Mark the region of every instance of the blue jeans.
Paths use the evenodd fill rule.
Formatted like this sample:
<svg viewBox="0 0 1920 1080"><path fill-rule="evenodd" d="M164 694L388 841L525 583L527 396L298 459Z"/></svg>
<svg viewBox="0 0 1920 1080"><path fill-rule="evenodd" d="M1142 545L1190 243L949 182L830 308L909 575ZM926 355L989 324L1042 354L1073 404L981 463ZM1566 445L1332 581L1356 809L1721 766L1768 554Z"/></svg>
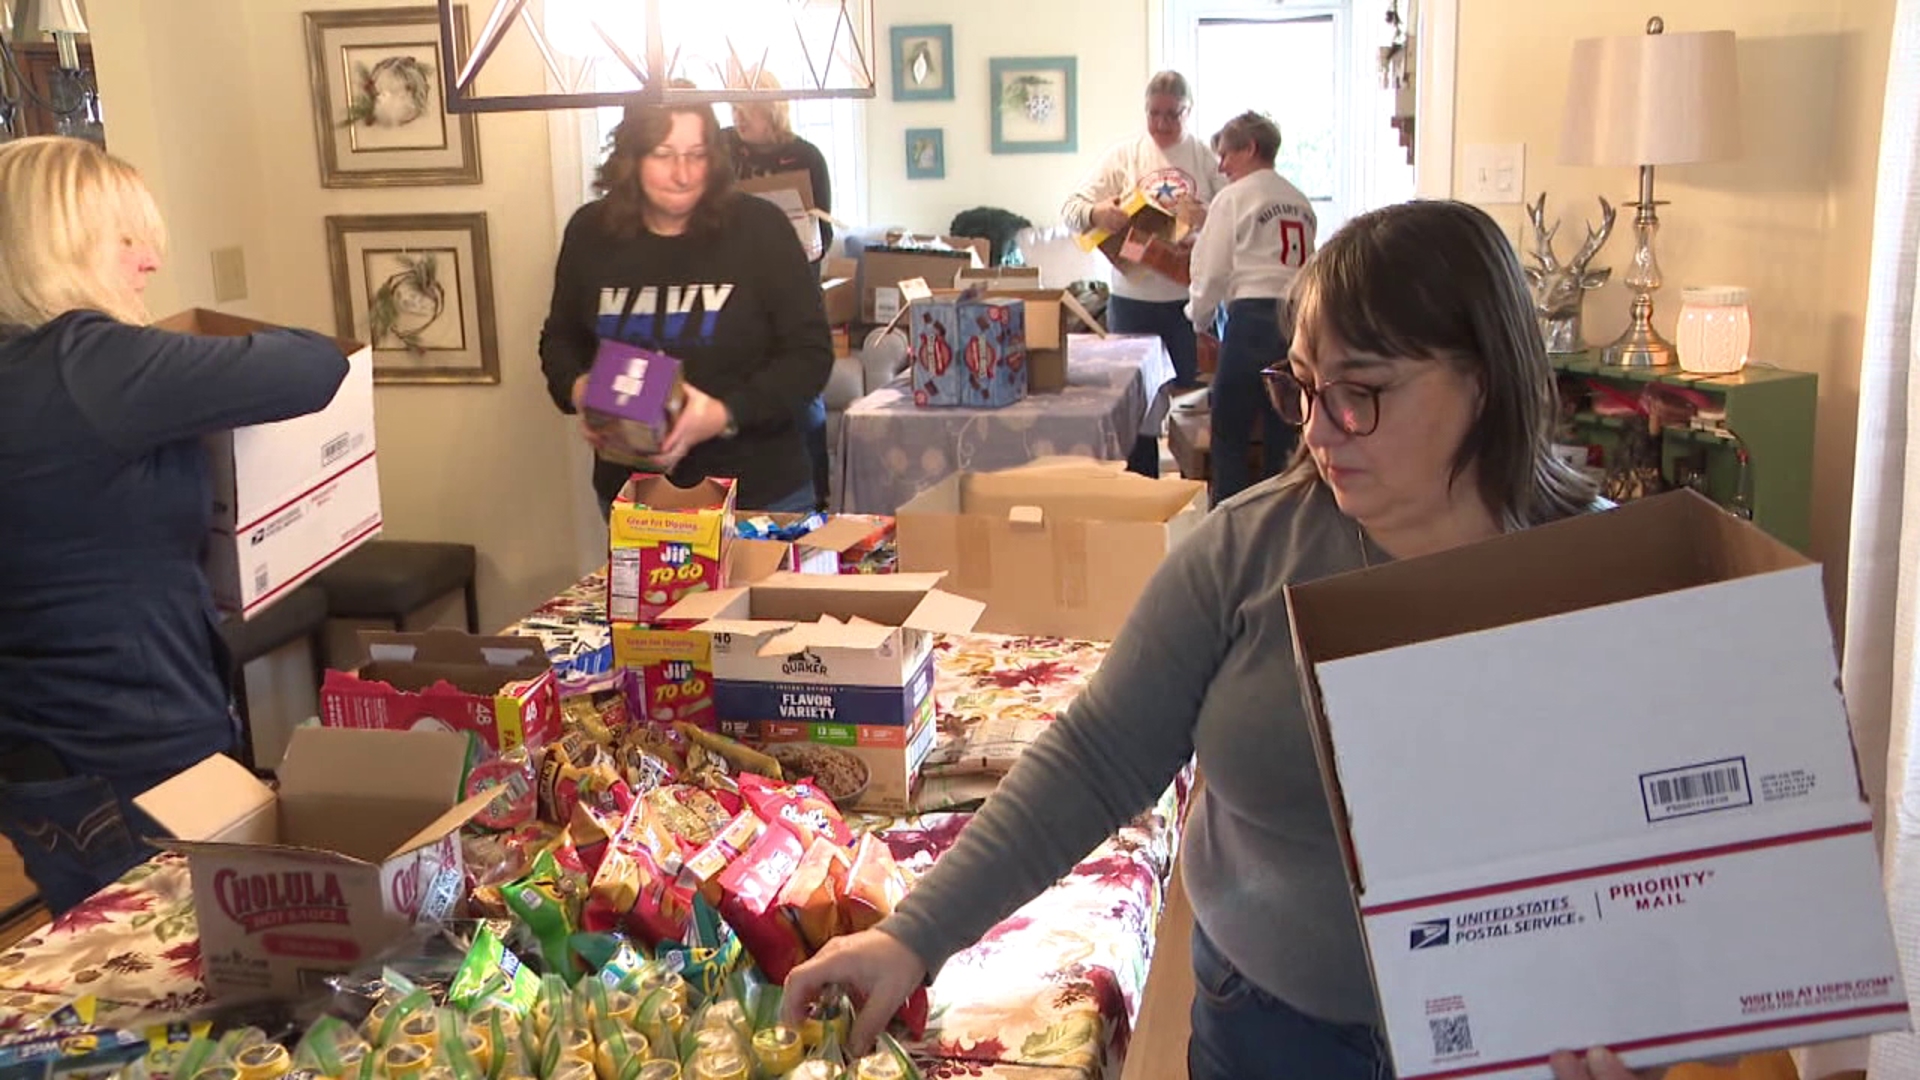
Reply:
<svg viewBox="0 0 1920 1080"><path fill-rule="evenodd" d="M799 418L799 427L805 440L811 460L815 501L808 509L828 509L831 492L830 457L827 440L827 408L823 395L817 395L808 405Z"/></svg>
<svg viewBox="0 0 1920 1080"><path fill-rule="evenodd" d="M167 772L108 778L81 776L20 782L0 781L0 829L14 845L48 909L56 916L74 907L154 854L144 837L166 835L156 822L132 804L132 798L168 777Z"/></svg>
<svg viewBox="0 0 1920 1080"><path fill-rule="evenodd" d="M1115 334L1140 334L1160 337L1168 352L1175 370L1175 390L1197 386L1198 370L1197 343L1194 328L1185 316L1185 301L1149 302L1110 295L1107 308L1108 329ZM1150 477L1159 476L1159 432L1142 431L1128 458L1128 470ZM1160 387L1148 387L1149 404Z"/></svg>
<svg viewBox="0 0 1920 1080"><path fill-rule="evenodd" d="M739 512L744 514L751 510L776 513L789 513L806 514L815 511L815 489L810 485L762 506L739 508Z"/></svg>
<svg viewBox="0 0 1920 1080"><path fill-rule="evenodd" d="M1382 1038L1371 1025L1334 1023L1308 1016L1256 987L1240 974L1196 924L1191 940L1196 989L1191 1009L1192 1030L1188 1048L1188 1080L1391 1080L1393 1070Z"/></svg>
<svg viewBox="0 0 1920 1080"><path fill-rule="evenodd" d="M1298 438L1297 430L1283 421L1271 405L1260 374L1263 368L1284 361L1289 342L1279 323L1277 301L1267 299L1236 300L1227 305L1218 364L1210 392L1211 493L1214 506L1247 487L1284 469ZM1257 423L1263 439L1261 474L1252 476L1249 463L1251 438Z"/></svg>

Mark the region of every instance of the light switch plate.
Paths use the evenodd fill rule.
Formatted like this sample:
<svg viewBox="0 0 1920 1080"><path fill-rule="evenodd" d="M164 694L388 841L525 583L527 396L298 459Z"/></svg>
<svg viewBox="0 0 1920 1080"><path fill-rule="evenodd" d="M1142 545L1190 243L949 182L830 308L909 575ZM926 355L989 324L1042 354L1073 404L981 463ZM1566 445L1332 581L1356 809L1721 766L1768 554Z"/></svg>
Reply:
<svg viewBox="0 0 1920 1080"><path fill-rule="evenodd" d="M1480 204L1519 204L1525 202L1525 145L1520 143L1506 144L1467 144L1463 156L1463 180L1460 197L1465 201Z"/></svg>
<svg viewBox="0 0 1920 1080"><path fill-rule="evenodd" d="M219 303L233 302L246 299L248 291L243 247L233 246L214 250L211 254L214 300Z"/></svg>

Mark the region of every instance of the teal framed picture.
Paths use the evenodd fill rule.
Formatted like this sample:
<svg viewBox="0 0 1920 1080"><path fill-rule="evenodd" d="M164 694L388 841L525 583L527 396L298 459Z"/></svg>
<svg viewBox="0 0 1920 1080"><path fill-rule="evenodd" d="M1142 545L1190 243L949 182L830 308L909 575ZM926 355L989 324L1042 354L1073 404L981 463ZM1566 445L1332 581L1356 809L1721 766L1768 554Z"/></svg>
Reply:
<svg viewBox="0 0 1920 1080"><path fill-rule="evenodd" d="M954 99L952 25L910 25L891 27L890 34L892 85L892 101L950 101Z"/></svg>
<svg viewBox="0 0 1920 1080"><path fill-rule="evenodd" d="M939 128L918 128L905 130L905 147L908 179L943 179L945 174L944 167L944 130Z"/></svg>
<svg viewBox="0 0 1920 1080"><path fill-rule="evenodd" d="M1005 57L990 59L991 151L995 154L1048 153L1072 153L1077 151L1077 86L1076 59L1072 57Z"/></svg>

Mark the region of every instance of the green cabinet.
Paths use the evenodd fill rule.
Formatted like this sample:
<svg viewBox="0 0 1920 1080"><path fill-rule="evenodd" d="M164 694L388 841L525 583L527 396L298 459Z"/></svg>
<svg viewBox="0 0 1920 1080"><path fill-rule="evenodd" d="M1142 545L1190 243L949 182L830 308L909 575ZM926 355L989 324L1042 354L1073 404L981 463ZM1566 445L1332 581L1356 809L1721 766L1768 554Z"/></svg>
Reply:
<svg viewBox="0 0 1920 1080"><path fill-rule="evenodd" d="M1616 467L1635 425L1647 431L1647 416L1607 414L1606 403L1645 402L1650 388L1663 402L1704 402L1695 421L1662 425L1657 443L1662 479L1669 487L1689 485L1728 508L1749 507L1756 525L1803 552L1809 548L1817 381L1815 374L1751 365L1731 375L1695 375L1675 367L1631 369L1601 365L1596 350L1583 354L1551 357L1560 382L1563 421L1555 438L1563 444L1598 447L1606 468ZM1747 469L1741 469L1739 449L1747 450Z"/></svg>

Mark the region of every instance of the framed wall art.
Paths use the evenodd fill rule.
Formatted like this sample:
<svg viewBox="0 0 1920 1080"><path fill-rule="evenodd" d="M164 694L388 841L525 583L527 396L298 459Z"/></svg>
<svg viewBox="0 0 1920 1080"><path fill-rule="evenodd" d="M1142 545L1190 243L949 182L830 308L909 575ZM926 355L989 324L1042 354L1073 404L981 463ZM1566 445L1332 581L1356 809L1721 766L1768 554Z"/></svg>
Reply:
<svg viewBox="0 0 1920 1080"><path fill-rule="evenodd" d="M308 12L304 14L312 99L322 187L338 188L480 184L482 174L475 113L451 114L445 109L444 88L450 69L442 56L436 8L428 6ZM468 42L465 5L455 6L456 66L464 61Z"/></svg>
<svg viewBox="0 0 1920 1080"><path fill-rule="evenodd" d="M944 130L939 128L914 128L905 130L905 144L908 179L943 179L945 174L944 165Z"/></svg>
<svg viewBox="0 0 1920 1080"><path fill-rule="evenodd" d="M952 75L952 25L892 26L890 33L892 84L892 101L950 101L954 99L954 85Z"/></svg>
<svg viewBox="0 0 1920 1080"><path fill-rule="evenodd" d="M500 374L486 214L479 213L328 216L326 224L337 335L372 344L376 384L499 384Z"/></svg>
<svg viewBox="0 0 1920 1080"><path fill-rule="evenodd" d="M994 58L990 60L991 151L996 154L1077 152L1076 60L1072 57L1023 58Z"/></svg>

